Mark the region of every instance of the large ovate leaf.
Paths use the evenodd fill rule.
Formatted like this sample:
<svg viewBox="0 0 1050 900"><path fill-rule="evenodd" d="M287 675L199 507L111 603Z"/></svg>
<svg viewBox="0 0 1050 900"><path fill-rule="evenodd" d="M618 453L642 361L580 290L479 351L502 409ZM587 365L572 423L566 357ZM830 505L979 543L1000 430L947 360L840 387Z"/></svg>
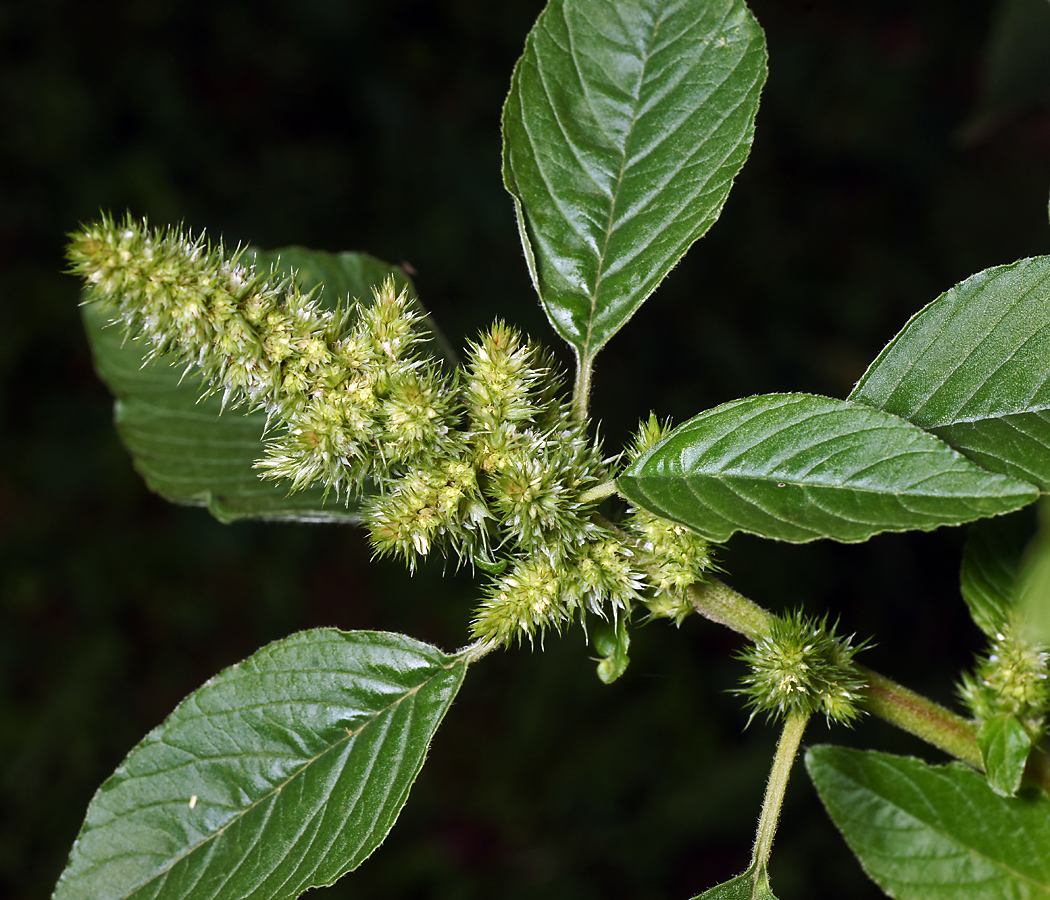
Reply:
<svg viewBox="0 0 1050 900"><path fill-rule="evenodd" d="M109 318L90 302L82 310L97 372L115 396L115 422L121 438L150 489L173 502L204 506L223 523L245 518L318 522L358 520L357 508L331 496L326 499L320 486L289 494L287 485L262 480L253 465L263 454L262 437L266 423L265 414L233 409L222 412L218 395L200 401L202 389L199 378L166 356L144 365L145 348L137 342L124 339L120 326L106 327ZM288 247L279 251L250 253L261 266L296 270L301 284L307 289L324 281L322 300L333 304L340 299L369 296L372 286L392 273L400 285L411 286L403 272L364 254L349 253L333 254Z"/></svg>
<svg viewBox="0 0 1050 900"><path fill-rule="evenodd" d="M946 292L914 316L873 362L849 398L892 412L934 433L983 467L1050 489L1050 257L1038 257L982 271Z"/></svg>
<svg viewBox="0 0 1050 900"><path fill-rule="evenodd" d="M806 755L807 768L827 811L868 874L885 892L898 900L1030 900L1050 897L1050 798L1040 790L1009 798L996 795L981 774L958 762L936 768L916 759L826 745L812 748Z"/></svg>
<svg viewBox="0 0 1050 900"><path fill-rule="evenodd" d="M295 898L311 887L328 885L361 863L381 842L393 824L422 765L430 740L461 684L467 664L463 657L446 655L433 647L396 634L318 629L277 641L216 676L188 697L136 747L96 793L53 900L102 900L131 898L213 900Z"/></svg>
<svg viewBox="0 0 1050 900"><path fill-rule="evenodd" d="M617 480L619 490L636 505L681 523L714 540L724 541L737 530L798 543L826 537L845 542L862 541L881 531L926 530L1003 513L1030 503L1039 495L1032 485L981 469L931 435L900 418L862 404L805 394L773 394L740 399L712 409L679 426L628 467Z"/></svg>
<svg viewBox="0 0 1050 900"><path fill-rule="evenodd" d="M503 114L504 182L515 200L521 234L536 290L555 329L574 347L585 365L631 316L687 250L713 224L750 149L761 87L767 74L763 32L741 0L552 0L538 19L515 70Z"/></svg>

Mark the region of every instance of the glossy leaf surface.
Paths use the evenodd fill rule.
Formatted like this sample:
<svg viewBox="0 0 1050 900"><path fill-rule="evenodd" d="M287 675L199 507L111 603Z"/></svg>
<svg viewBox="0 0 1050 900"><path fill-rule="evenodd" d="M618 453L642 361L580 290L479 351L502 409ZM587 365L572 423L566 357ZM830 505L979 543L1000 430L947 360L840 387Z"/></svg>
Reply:
<svg viewBox="0 0 1050 900"><path fill-rule="evenodd" d="M1013 796L1019 789L1027 760L1032 744L1031 739L1018 719L1006 713L1002 713L989 719L982 724L976 736L989 784L1001 796Z"/></svg>
<svg viewBox="0 0 1050 900"><path fill-rule="evenodd" d="M873 362L849 398L892 412L934 433L983 467L1050 488L1050 257L1038 257L982 271L946 292L914 316Z"/></svg>
<svg viewBox="0 0 1050 900"><path fill-rule="evenodd" d="M616 481L621 492L635 504L690 527L713 540L724 541L737 530L798 543L826 537L846 542L862 541L881 531L925 530L995 515L1029 504L1038 496L1033 486L981 469L928 433L899 418L864 405L807 394L776 394L745 398L711 409L678 427L625 470Z"/></svg>
<svg viewBox="0 0 1050 900"><path fill-rule="evenodd" d="M136 341L124 340L120 326L105 327L109 319L93 303L83 306L83 315L98 374L116 397L115 420L120 437L132 456L136 468L151 489L172 502L204 506L223 523L245 518L304 521L357 521L357 510L332 496L325 500L320 486L288 495L287 486L261 478L253 463L263 455L262 437L267 418L262 412L245 415L243 410L229 409L221 413L221 402L217 395L201 401L200 379L192 372L183 377L184 366L174 367L166 356L143 366L144 347ZM334 304L340 297L369 297L371 286L392 271L402 284L408 284L402 272L363 254L331 254L290 248L257 255L260 266L279 262L282 266L297 269L301 283L308 288L324 279L324 299Z"/></svg>
<svg viewBox="0 0 1050 900"><path fill-rule="evenodd" d="M958 762L937 768L913 758L825 745L812 748L806 755L807 769L828 812L870 877L889 895L900 900L1028 900L1050 897L1050 797L1036 790L1014 798L997 796L980 773Z"/></svg>
<svg viewBox="0 0 1050 900"><path fill-rule="evenodd" d="M763 33L741 0L552 0L538 19L515 70L503 114L504 182L515 200L521 234L536 290L555 329L588 362L644 301L686 251L713 224L750 149L760 92L767 71Z"/></svg>
<svg viewBox="0 0 1050 900"><path fill-rule="evenodd" d="M218 900L222 898L296 898L309 888L329 884L361 863L385 837L402 807L423 762L431 738L462 682L467 662L401 635L316 629L268 645L243 662L220 673L187 698L135 748L96 793L53 900L105 900L119 898Z"/></svg>

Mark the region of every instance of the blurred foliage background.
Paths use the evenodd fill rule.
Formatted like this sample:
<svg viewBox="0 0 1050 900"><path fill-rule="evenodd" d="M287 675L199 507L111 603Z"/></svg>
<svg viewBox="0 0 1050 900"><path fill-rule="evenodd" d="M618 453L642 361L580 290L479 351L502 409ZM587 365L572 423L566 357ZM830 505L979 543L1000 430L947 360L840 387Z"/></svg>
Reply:
<svg viewBox="0 0 1050 900"><path fill-rule="evenodd" d="M0 4L0 896L48 897L95 787L186 692L265 642L311 626L399 630L450 649L464 643L474 589L469 575L445 577L439 564L411 577L395 564L371 564L363 535L351 529L217 523L201 510L172 507L147 493L111 429L111 400L93 373L77 310L78 285L62 272L64 234L103 209L204 228L232 243L361 250L414 267L421 296L453 340L463 341L498 314L539 336L551 335L531 291L500 169L499 113L510 73L541 0L296 0L135 0ZM909 315L956 282L986 267L1050 251L1050 6L1043 0L894 0L876 5L825 0L753 0L768 37L772 64L752 154L720 220L598 361L593 409L612 450L650 409L677 419L747 393L798 389L842 396ZM374 857L325 898L685 898L744 868L776 732L747 718L727 691L741 674L736 637L712 623L636 627L629 672L610 688L600 685L580 630L486 660L473 671L441 730L400 823ZM862 546L785 546L738 538L721 555L731 583L766 606L830 610L847 631L877 639L865 662L946 702L979 639L957 595L962 529L919 535L880 537ZM771 866L780 897L876 897L798 770ZM938 758L933 751L873 721L829 739ZM818 723L807 740L830 738Z"/></svg>

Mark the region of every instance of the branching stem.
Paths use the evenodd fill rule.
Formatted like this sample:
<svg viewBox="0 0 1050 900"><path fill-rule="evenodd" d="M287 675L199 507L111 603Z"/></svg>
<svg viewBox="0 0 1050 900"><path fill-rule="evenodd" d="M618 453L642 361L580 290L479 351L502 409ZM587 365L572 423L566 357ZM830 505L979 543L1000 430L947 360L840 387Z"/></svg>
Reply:
<svg viewBox="0 0 1050 900"><path fill-rule="evenodd" d="M858 667L866 682L862 708L953 756L979 769L983 768L974 724L944 707L906 688L870 669ZM713 578L689 588L688 597L694 609L704 617L727 626L754 641L768 635L772 614L718 580ZM1041 754L1034 754L1027 773L1030 780L1050 791L1050 766Z"/></svg>

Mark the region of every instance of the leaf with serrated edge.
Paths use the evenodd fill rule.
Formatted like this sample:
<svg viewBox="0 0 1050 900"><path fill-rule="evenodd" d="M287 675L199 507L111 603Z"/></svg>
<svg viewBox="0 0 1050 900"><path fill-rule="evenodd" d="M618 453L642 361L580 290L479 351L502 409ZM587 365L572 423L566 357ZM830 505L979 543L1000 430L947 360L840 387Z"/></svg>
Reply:
<svg viewBox="0 0 1050 900"><path fill-rule="evenodd" d="M751 868L746 872L708 890L691 900L778 900L770 889L767 870L763 867L757 878Z"/></svg>
<svg viewBox="0 0 1050 900"><path fill-rule="evenodd" d="M150 489L173 502L206 507L219 521L228 522L246 518L308 522L358 522L357 503L346 504L332 496L325 499L322 487L312 487L289 495L287 485L261 479L254 464L263 454L264 413L245 414L241 409L222 412L218 395L202 400L200 378L192 371L184 376L185 366L173 366L169 356L144 365L145 350L140 342L124 339L120 326L106 327L110 318L94 302L83 306L83 317L98 374L116 397L114 411L117 431ZM392 273L400 286L412 287L402 271L367 255L355 253L331 254L294 247L268 252L249 250L245 256L265 268L278 264L283 270L295 269L305 290L324 280L322 300L333 305L348 296L367 297L373 285Z"/></svg>
<svg viewBox="0 0 1050 900"><path fill-rule="evenodd" d="M989 784L1001 796L1013 796L1019 789L1027 760L1032 744L1030 737L1017 717L1002 712L982 723L976 737Z"/></svg>
<svg viewBox="0 0 1050 900"><path fill-rule="evenodd" d="M401 635L316 628L267 645L241 663L220 673L184 700L166 720L139 743L94 796L53 900L105 900L123 898L218 900L291 900L310 888L328 885L361 863L384 838L396 818L421 767L432 736L462 683L467 661Z"/></svg>
<svg viewBox="0 0 1050 900"><path fill-rule="evenodd" d="M737 530L797 543L823 538L856 543L884 531L926 530L1008 512L1032 502L1039 494L1031 485L981 469L928 433L899 418L866 405L806 394L773 394L740 399L700 414L671 432L617 477L618 490L634 504L688 526L713 540L724 541Z"/></svg>
<svg viewBox="0 0 1050 900"><path fill-rule="evenodd" d="M871 879L896 900L1045 900L1050 894L1050 797L1040 791L1013 798L996 796L982 775L959 762L936 768L916 759L822 744L807 751L806 766L827 811Z"/></svg>
<svg viewBox="0 0 1050 900"><path fill-rule="evenodd" d="M629 318L689 248L713 224L750 149L761 88L767 72L763 31L740 0L552 0L537 20L514 72L503 114L504 182L515 201L522 241L537 292L553 326L586 364Z"/></svg>
<svg viewBox="0 0 1050 900"><path fill-rule="evenodd" d="M884 349L862 377L849 398L892 412L934 433L984 468L1035 483L1045 490L1050 489L1050 257L1043 256L981 271L954 287L917 313Z"/></svg>

